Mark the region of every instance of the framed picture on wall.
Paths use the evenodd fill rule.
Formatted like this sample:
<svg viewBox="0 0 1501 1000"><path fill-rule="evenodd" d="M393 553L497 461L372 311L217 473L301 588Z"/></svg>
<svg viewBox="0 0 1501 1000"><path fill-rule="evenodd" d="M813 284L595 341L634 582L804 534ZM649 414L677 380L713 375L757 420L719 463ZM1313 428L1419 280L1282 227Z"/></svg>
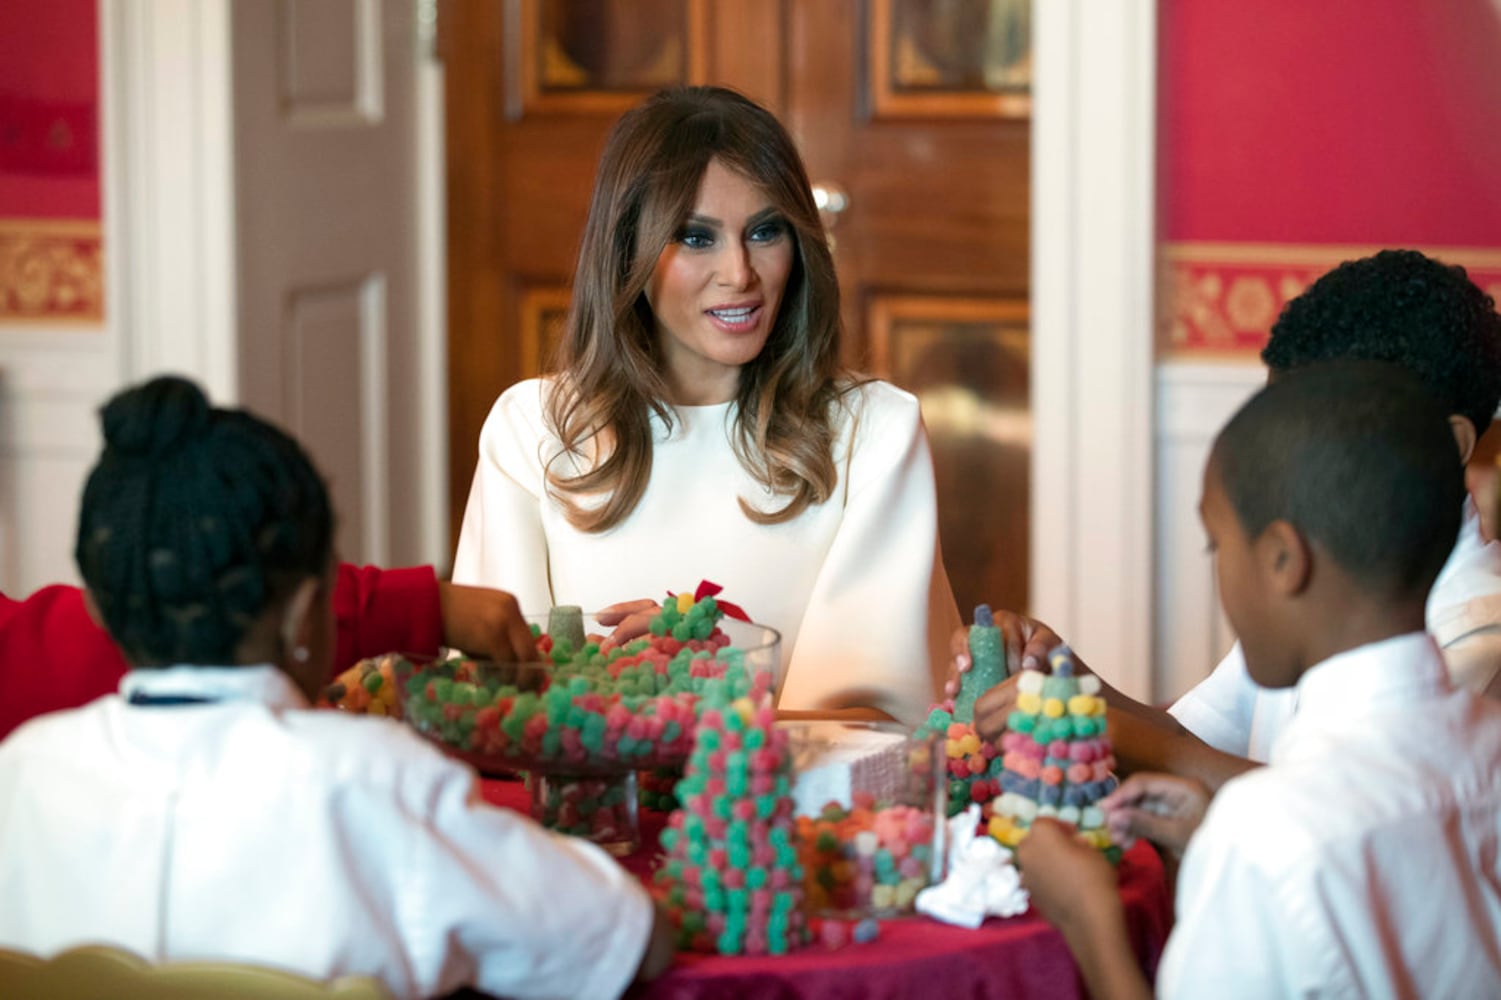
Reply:
<svg viewBox="0 0 1501 1000"><path fill-rule="evenodd" d="M868 0L866 39L872 117L1027 118L1031 110L1031 0Z"/></svg>

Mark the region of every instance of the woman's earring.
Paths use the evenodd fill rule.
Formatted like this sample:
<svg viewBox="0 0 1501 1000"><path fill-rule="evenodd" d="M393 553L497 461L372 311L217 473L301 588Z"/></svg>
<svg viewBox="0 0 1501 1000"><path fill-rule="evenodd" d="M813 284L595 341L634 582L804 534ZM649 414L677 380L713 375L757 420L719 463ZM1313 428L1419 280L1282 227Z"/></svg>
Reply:
<svg viewBox="0 0 1501 1000"><path fill-rule="evenodd" d="M306 646L298 645L292 652L293 659L300 663L306 663L310 656L310 651Z"/></svg>

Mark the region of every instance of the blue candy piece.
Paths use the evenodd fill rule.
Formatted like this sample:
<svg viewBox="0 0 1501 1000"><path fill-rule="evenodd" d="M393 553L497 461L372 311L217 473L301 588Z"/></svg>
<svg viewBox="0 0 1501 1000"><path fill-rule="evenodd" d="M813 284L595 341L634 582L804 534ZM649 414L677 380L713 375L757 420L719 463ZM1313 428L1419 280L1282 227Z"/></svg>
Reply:
<svg viewBox="0 0 1501 1000"><path fill-rule="evenodd" d="M982 627L994 627L994 621L993 612L988 604L981 604L976 606L973 620L973 624Z"/></svg>
<svg viewBox="0 0 1501 1000"><path fill-rule="evenodd" d="M876 940L879 935L879 922L873 918L867 917L854 926L851 937L855 943L866 943Z"/></svg>

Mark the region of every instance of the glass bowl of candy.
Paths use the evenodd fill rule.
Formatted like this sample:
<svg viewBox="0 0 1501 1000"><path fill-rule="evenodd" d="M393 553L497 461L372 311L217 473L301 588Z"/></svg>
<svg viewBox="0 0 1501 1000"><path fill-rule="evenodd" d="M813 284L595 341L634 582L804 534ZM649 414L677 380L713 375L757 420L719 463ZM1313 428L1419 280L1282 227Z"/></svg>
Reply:
<svg viewBox="0 0 1501 1000"><path fill-rule="evenodd" d="M943 878L946 794L942 741L896 723L823 720L779 723L788 733L794 777L792 794L808 909L811 916L844 920L891 917L911 912L917 892Z"/></svg>
<svg viewBox="0 0 1501 1000"><path fill-rule="evenodd" d="M643 636L603 650L600 641L612 631L576 608L559 608L531 619L542 661L535 664L492 664L464 659L440 660L410 673L403 682L402 715L415 729L486 774L524 772L529 783L534 817L554 830L589 838L622 855L638 845L636 774L644 769L681 767L691 753L696 723L701 710L746 696L775 698L780 675L780 636L774 629L724 616L711 596L697 600L669 600Z"/></svg>

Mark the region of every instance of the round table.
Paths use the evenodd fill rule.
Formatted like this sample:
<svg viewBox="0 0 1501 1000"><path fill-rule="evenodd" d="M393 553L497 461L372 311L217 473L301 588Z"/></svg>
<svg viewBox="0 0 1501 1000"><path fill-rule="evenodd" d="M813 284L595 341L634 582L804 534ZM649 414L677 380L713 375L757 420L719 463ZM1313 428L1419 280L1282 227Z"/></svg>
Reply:
<svg viewBox="0 0 1501 1000"><path fill-rule="evenodd" d="M660 978L626 994L632 1000L692 1000L730 997L758 1000L864 998L964 997L968 1000L1087 997L1083 981L1060 933L1031 912L1015 918L990 918L975 931L916 916L883 921L876 941L830 949L814 944L785 956L757 957L679 954L672 968ZM1161 862L1151 846L1142 841L1124 853L1119 868L1119 886L1133 948L1149 979L1154 973L1172 922L1172 904ZM658 839L666 821L665 813L641 811L642 849L620 860L624 867L648 884L659 857ZM488 778L481 783L485 799L497 805L525 812L529 801L523 782Z"/></svg>

